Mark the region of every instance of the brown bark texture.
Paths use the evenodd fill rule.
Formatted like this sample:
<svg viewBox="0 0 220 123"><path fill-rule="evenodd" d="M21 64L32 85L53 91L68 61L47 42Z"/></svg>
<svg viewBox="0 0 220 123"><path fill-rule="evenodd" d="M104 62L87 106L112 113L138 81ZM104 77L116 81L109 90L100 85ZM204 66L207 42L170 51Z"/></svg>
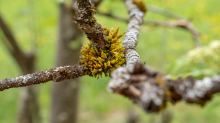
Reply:
<svg viewBox="0 0 220 123"><path fill-rule="evenodd" d="M96 14L95 6L94 5L91 1L83 0L77 0L77 4L78 8L77 10L77 14L75 18L75 22L79 24L78 25L79 29L83 31L87 36L88 39L91 40L93 46L99 48L105 49L105 40L106 40L103 30L104 32L104 28L102 28L101 24L97 23L97 21L95 17L92 16L95 14Z"/></svg>

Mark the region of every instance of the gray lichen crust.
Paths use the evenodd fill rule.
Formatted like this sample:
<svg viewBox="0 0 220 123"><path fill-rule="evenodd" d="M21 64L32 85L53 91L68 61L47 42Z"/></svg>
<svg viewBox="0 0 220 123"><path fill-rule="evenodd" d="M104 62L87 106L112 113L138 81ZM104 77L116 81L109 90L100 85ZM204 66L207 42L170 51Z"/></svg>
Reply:
<svg viewBox="0 0 220 123"><path fill-rule="evenodd" d="M13 88L22 87L37 84L44 83L50 81L58 82L61 81L68 79L72 79L77 78L81 76L85 75L83 68L83 65L79 64L77 64L73 66L68 66L58 67L50 69L39 71L36 72L36 73L24 75L14 78L7 78L3 80L0 80L0 91L2 91L6 89Z"/></svg>
<svg viewBox="0 0 220 123"><path fill-rule="evenodd" d="M121 67L115 70L112 75L112 78L108 85L108 91L116 93L123 95L127 97L140 106L147 112L157 112L165 108L167 102L175 103L179 101L184 101L188 103L193 103L198 104L202 106L209 100L210 100L212 95L220 91L220 76L207 77L202 80L197 80L190 76L184 79L180 77L175 80L170 79L162 75L154 70L148 66L144 66L144 64L138 62L132 67Z"/></svg>

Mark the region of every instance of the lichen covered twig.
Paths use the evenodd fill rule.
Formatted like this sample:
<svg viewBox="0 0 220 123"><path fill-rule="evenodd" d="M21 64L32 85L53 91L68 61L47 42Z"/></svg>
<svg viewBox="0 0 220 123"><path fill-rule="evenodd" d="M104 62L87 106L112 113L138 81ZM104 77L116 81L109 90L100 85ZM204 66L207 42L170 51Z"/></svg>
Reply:
<svg viewBox="0 0 220 123"><path fill-rule="evenodd" d="M77 64L73 66L66 66L49 69L36 72L36 73L24 75L14 78L7 78L3 80L0 80L0 91L2 91L6 89L13 88L23 87L36 84L44 83L50 81L58 82L61 81L68 79L72 79L77 78L81 76L85 75L83 68L83 65L79 64Z"/></svg>
<svg viewBox="0 0 220 123"><path fill-rule="evenodd" d="M220 91L220 75L211 77L207 77L202 80L197 80L190 76L184 79L181 77L175 80L170 79L162 75L154 70L148 66L145 66L141 63L137 62L132 69L127 67L121 67L114 71L112 75L112 79L109 84L108 89L112 92L117 93L123 95L127 97L140 106L147 112L157 112L165 108L167 102L175 103L179 101L184 101L188 103L193 103L198 104L202 106L209 100L210 100L212 95Z"/></svg>
<svg viewBox="0 0 220 123"><path fill-rule="evenodd" d="M124 52L124 48L121 43L123 41L119 40L124 34L125 33L118 34L119 27L114 30L113 27L111 30L107 29L104 31L106 39L105 51L100 48L92 47L92 45L91 41L89 41L87 47L85 44L81 51L82 57L79 58L81 59L80 63L84 65L84 69L86 74L99 78L100 75L102 78L102 73L104 73L106 77L107 76L109 75L110 77L110 72L126 63L125 62L125 60L123 50Z"/></svg>
<svg viewBox="0 0 220 123"><path fill-rule="evenodd" d="M72 79L77 78L81 76L89 74L86 71L88 68L84 66L84 65L80 63L72 66L67 66L54 68L46 70L39 71L35 73L21 76L14 78L7 78L3 80L0 80L0 91L2 91L6 89L13 88L22 87L37 84L44 83L52 80L53 81L57 82L62 81L68 79ZM85 0L78 0L78 10L77 14L78 14L75 20L79 25L79 28L83 31L92 42L93 47L105 49L105 41L104 28L102 28L100 24L97 23L95 17L94 19L93 14L96 12L93 5L92 6L91 1Z"/></svg>
<svg viewBox="0 0 220 123"><path fill-rule="evenodd" d="M92 43L93 47L102 48L104 51L105 47L105 41L104 28L102 28L102 27L93 16L96 12L94 5L92 4L90 0L77 0L77 7L78 5L77 16L75 18L75 22L78 23L78 27L86 34L88 39L92 41Z"/></svg>
<svg viewBox="0 0 220 123"><path fill-rule="evenodd" d="M140 58L137 52L136 51L136 46L138 42L138 38L140 26L141 25L143 21L143 16L146 14L140 10L133 2L133 0L124 0L125 4L130 16L129 22L127 28L123 42L123 46L125 47L125 51L124 51L126 59L126 65L128 66L132 65L131 66L138 61L140 61Z"/></svg>

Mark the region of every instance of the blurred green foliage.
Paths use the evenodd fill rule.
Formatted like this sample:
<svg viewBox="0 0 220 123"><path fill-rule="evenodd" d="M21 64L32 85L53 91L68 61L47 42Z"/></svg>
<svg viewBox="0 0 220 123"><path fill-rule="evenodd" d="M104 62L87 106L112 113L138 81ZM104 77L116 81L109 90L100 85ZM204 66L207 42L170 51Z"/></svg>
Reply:
<svg viewBox="0 0 220 123"><path fill-rule="evenodd" d="M220 65L220 42L219 40L215 40L217 41L213 41L209 46L198 47L190 51L185 55L177 60L171 68L170 74L173 75L179 75L184 76L191 75L198 78L199 79L201 79L207 76L212 76L220 73L220 69L219 71Z"/></svg>
<svg viewBox="0 0 220 123"><path fill-rule="evenodd" d="M37 69L40 70L47 69L55 66L56 44L57 46L58 21L59 9L58 2L53 0L40 0L36 1L26 0L24 1L0 0L0 13L5 19L12 30L20 45L25 52L35 48L37 49ZM194 49L195 45L189 32L183 30L172 28L156 28L144 25L140 29L139 40L137 50L142 60L159 71L165 74L172 73L177 76L192 71L200 71L205 67L196 63L196 70L187 65L187 71L180 71L183 70L178 68L173 69L175 65L181 62L180 68L185 65L184 55L186 56L189 51ZM160 123L160 114L145 114L142 110L127 99L121 96L115 95L106 91L106 86L110 78L103 78L98 80L90 77L82 77L81 87L79 109L79 123L93 123L102 122L106 123L119 122L124 122L126 119L129 111L135 112L139 113L140 121L144 123L147 122ZM192 18L196 27L204 33L204 34L200 39L203 45L208 47L212 40L216 39L220 39L220 29L219 25L220 19L220 8L215 6L220 4L220 0L189 0L152 0L150 1L144 0L147 4L157 6L174 12L186 17ZM179 103L173 106L169 105L167 110L171 111L173 116L172 123L180 123L184 122L191 123L195 123L218 122L219 112L220 107L219 103L220 99L217 94L212 101L202 108L195 105L188 105L184 103ZM11 89L0 92L0 123L14 123L16 120L16 115L19 89ZM20 72L19 68L14 60L7 51L1 40L0 42L0 79L8 78L12 77L19 76ZM40 93L39 97L41 106L41 112L44 123L48 123L50 115L51 86L52 82L40 85ZM99 9L100 11L107 12L111 11L115 15L122 17L128 18L127 12L122 2L118 0L111 1L109 0L104 0ZM123 22L119 22L107 17L96 15L98 22L109 28L121 26L119 33L126 31L127 24ZM163 16L148 12L144 19L151 20L164 21L170 19ZM211 68L215 65L213 60L209 65ZM32 46L34 39L36 39L36 45ZM84 37L84 42L87 42Z"/></svg>

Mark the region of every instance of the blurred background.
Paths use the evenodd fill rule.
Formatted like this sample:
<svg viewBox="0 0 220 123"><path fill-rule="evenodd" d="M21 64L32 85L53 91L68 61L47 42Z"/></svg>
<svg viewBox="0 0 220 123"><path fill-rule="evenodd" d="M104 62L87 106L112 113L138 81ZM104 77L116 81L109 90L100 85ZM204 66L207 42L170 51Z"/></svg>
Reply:
<svg viewBox="0 0 220 123"><path fill-rule="evenodd" d="M17 122L22 123L69 123L76 122L76 116L79 123L130 123L144 123L148 122L155 123L195 123L218 122L220 115L220 97L217 95L207 104L203 107L195 105L190 105L183 102L173 105L169 103L167 109L160 113L154 114L147 114L140 108L124 97L110 93L105 89L110 79L111 78L103 78L97 79L85 76L79 79L58 83L51 82L27 88L19 88L6 90L0 93L0 123L13 123ZM82 43L86 45L87 39L77 28L76 24L73 23L74 10L72 8L72 0L61 0L23 0L19 1L9 0L0 0L0 15L4 23L1 20L0 37L0 79L11 78L36 71L48 69L63 65L73 65L79 61L79 53ZM137 49L142 61L164 74L172 74L173 79L180 75L185 76L191 74L199 78L212 75L219 73L220 61L220 56L212 56L213 54L204 61L200 59L192 61L187 60L190 56L188 52L197 47L193 38L189 31L179 28L172 28L160 26L155 26L151 24L145 24L141 26ZM143 0L150 8L143 20L147 21L160 22L164 22L178 19L175 17L168 17L151 11L152 6L157 8L171 12L191 21L201 34L199 37L203 50L207 50L212 42L220 39L220 8L216 5L220 5L220 0L168 0ZM100 13L107 13L127 20L129 16L123 2L119 0L104 0L96 3L97 8ZM100 24L109 28L113 28L120 27L119 33L126 31L127 23L103 15L98 13L95 16ZM10 29L12 36L7 31L4 25Z"/></svg>

